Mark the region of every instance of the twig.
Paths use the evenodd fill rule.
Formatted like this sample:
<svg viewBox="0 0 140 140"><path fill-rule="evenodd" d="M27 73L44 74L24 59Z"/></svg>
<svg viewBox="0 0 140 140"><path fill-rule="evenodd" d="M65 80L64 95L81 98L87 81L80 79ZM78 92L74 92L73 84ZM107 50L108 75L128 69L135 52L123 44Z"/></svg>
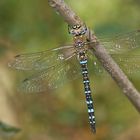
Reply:
<svg viewBox="0 0 140 140"><path fill-rule="evenodd" d="M114 61L111 57L107 52L103 46L98 42L97 41L95 46L95 43L93 46L92 44L90 45L92 53L95 55L106 70L112 77L116 82L120 88L121 88L123 92L128 98L138 111L140 112L140 94L129 80L127 77L119 67ZM48 0L49 3L51 7L59 13L67 23L67 24L71 25L80 24L84 22L71 10L71 8L63 1L65 0ZM90 37L87 33L87 39L92 42L95 42L95 38L96 38L94 34L93 35L91 30L90 32L91 33Z"/></svg>

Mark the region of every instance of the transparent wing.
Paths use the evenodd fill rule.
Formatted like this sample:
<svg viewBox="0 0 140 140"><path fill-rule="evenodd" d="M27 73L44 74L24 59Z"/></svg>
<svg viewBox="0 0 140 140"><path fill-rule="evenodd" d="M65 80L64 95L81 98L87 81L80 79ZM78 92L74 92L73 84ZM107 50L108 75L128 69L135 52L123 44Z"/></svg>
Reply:
<svg viewBox="0 0 140 140"><path fill-rule="evenodd" d="M76 55L74 58L68 60L63 63L59 64L61 65L56 65L42 71L38 73L33 75L30 77L26 79L21 83L20 90L21 90L26 93L41 92L46 91L48 89L54 89L61 86L67 82L65 81L70 81L77 78L81 73L79 64L78 63L79 62L74 59L76 59ZM74 62L78 62L76 63Z"/></svg>
<svg viewBox="0 0 140 140"><path fill-rule="evenodd" d="M127 55L129 54L125 54L123 55L112 55L112 56L114 59L119 65L123 70L125 72L128 74L136 73L140 72L140 55L134 54L136 55L132 54Z"/></svg>
<svg viewBox="0 0 140 140"><path fill-rule="evenodd" d="M140 73L140 55L134 54L122 54L124 55L120 54L119 55L117 54L113 54L111 55L114 60L126 74L131 75L129 74ZM104 74L105 71L103 67L96 58L91 59L93 60L92 62L92 66L94 70L93 69L94 73L94 74L98 75L99 74Z"/></svg>
<svg viewBox="0 0 140 140"><path fill-rule="evenodd" d="M124 34L119 34L116 36L108 38L101 38L99 39L100 43L104 46L111 55L113 58L122 69L122 70L128 74L139 72L140 72L140 56L138 51L140 48L140 30L138 30L136 31L131 32ZM97 59L94 59L94 64L93 62L94 69L97 71L94 73L102 73L104 72L103 68L100 64Z"/></svg>
<svg viewBox="0 0 140 140"><path fill-rule="evenodd" d="M115 54L111 54L111 56L114 60L120 67L123 71L129 75L137 73L140 73L140 56L138 51L134 53ZM91 61L90 60L90 65L93 69L92 72L93 70L94 74L99 75L99 74L103 74L105 71L103 67L95 56L92 55L94 54L89 51L88 53L88 57Z"/></svg>
<svg viewBox="0 0 140 140"><path fill-rule="evenodd" d="M110 54L119 54L127 52L132 50L133 49L140 48L140 30L137 30L135 31L123 34L119 34L113 37L107 38L99 38L100 43L107 49Z"/></svg>
<svg viewBox="0 0 140 140"><path fill-rule="evenodd" d="M103 67L95 56L93 56L93 54L89 49L88 54L88 58L89 62L88 60L88 65L92 70L91 69L90 74L91 72L96 75L99 76L100 74L105 72Z"/></svg>
<svg viewBox="0 0 140 140"><path fill-rule="evenodd" d="M25 54L23 54L15 56L14 60L9 63L8 62L8 67L9 66L15 69L20 70L41 70L46 69L54 65L54 64L57 65L65 60L69 59L73 55L75 51L73 46L62 46L64 47L60 47L55 49L48 50L41 52Z"/></svg>

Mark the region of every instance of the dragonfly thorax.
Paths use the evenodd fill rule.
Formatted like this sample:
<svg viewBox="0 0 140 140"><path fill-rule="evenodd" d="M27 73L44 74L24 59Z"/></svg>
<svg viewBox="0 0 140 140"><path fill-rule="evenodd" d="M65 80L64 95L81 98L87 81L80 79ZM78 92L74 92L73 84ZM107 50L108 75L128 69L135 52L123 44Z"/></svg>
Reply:
<svg viewBox="0 0 140 140"><path fill-rule="evenodd" d="M84 43L82 42L79 42L75 43L75 45L76 48L80 48L84 47Z"/></svg>
<svg viewBox="0 0 140 140"><path fill-rule="evenodd" d="M74 36L73 39L75 47L83 47L86 43L86 37L84 35L80 35L78 36Z"/></svg>

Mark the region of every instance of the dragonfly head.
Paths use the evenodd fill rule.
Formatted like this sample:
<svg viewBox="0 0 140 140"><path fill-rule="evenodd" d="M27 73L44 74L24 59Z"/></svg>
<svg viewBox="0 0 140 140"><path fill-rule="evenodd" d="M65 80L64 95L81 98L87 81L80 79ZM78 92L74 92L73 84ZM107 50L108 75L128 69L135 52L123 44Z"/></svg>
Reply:
<svg viewBox="0 0 140 140"><path fill-rule="evenodd" d="M72 26L68 25L68 29L69 33L73 35L73 36L77 36L85 34L87 32L87 28L85 24L81 25L79 24L77 24Z"/></svg>

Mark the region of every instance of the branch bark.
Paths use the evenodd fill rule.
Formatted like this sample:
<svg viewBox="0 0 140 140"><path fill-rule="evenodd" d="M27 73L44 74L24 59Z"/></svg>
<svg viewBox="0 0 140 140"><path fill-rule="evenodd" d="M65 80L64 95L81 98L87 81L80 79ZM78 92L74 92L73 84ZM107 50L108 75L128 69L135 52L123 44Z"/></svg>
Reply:
<svg viewBox="0 0 140 140"><path fill-rule="evenodd" d="M106 70L112 77L116 82L120 88L121 88L123 92L128 98L137 110L140 112L140 94L137 90L129 80L127 77L107 52L103 46L98 42L97 42L95 46L95 44L91 45L93 44L90 45L92 53L95 55ZM82 24L83 22L80 18L80 17L76 15L76 13L63 1L65 0L48 0L49 4L56 12L60 14L60 15L69 25ZM88 29L88 30L91 34L92 35L87 34L87 39L92 42L96 42L95 41L96 36Z"/></svg>

